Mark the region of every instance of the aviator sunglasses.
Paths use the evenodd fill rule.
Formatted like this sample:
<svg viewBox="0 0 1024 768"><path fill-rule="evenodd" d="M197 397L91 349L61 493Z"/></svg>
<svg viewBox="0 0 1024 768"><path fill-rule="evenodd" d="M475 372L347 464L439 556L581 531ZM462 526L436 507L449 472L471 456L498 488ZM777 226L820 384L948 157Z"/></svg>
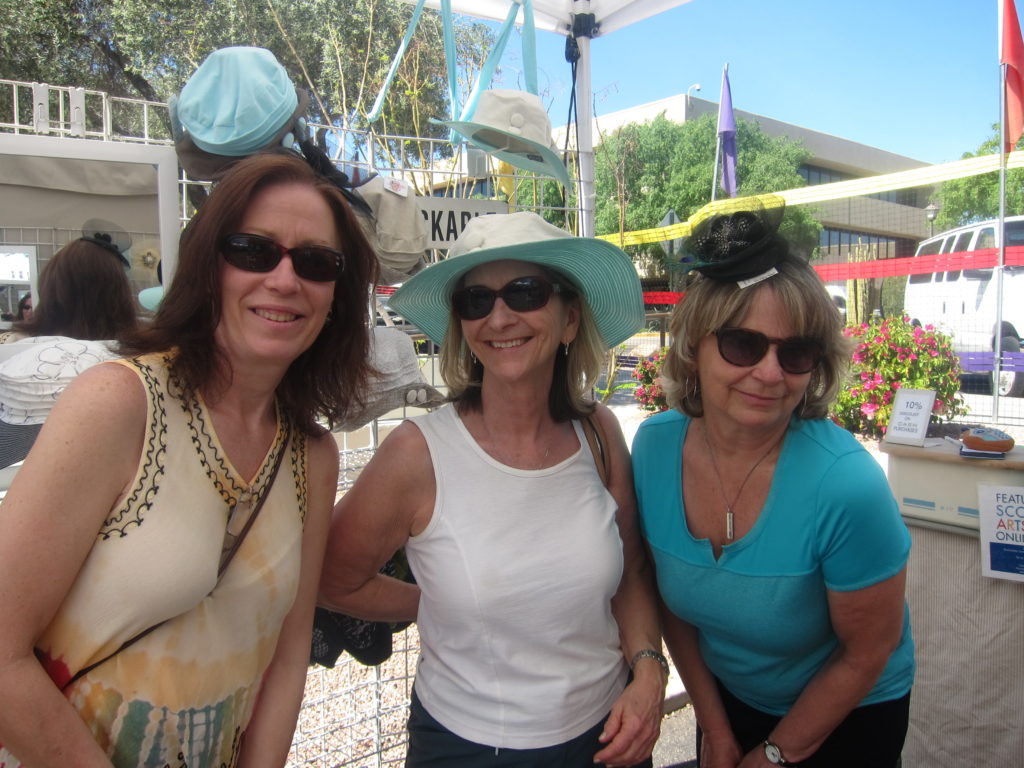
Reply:
<svg viewBox="0 0 1024 768"><path fill-rule="evenodd" d="M276 268L286 253L291 259L295 274L303 279L315 282L334 282L344 268L344 254L329 247L316 245L300 246L288 249L267 237L252 234L238 233L225 236L220 243L221 253L229 264L245 271L260 273L269 272Z"/></svg>
<svg viewBox="0 0 1024 768"><path fill-rule="evenodd" d="M741 328L721 328L715 332L719 354L726 362L739 367L751 367L762 361L772 343L776 345L776 357L780 367L786 372L792 374L807 374L818 366L824 354L823 346L816 339L809 337L790 337L782 339L771 338L759 332Z"/></svg>
<svg viewBox="0 0 1024 768"><path fill-rule="evenodd" d="M528 276L514 279L497 290L478 285L465 287L452 293L451 302L456 313L462 320L479 320L489 315L493 309L496 300L499 296L510 309L516 312L528 312L538 310L545 306L553 293L561 293L565 289L539 276Z"/></svg>

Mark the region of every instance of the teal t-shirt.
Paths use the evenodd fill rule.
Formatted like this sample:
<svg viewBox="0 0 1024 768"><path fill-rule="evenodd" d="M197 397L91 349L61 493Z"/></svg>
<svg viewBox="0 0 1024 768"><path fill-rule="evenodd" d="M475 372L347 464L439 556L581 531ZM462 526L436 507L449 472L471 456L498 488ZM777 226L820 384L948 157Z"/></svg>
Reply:
<svg viewBox="0 0 1024 768"><path fill-rule="evenodd" d="M632 458L643 533L652 551L660 594L671 612L697 628L702 656L709 669L731 692L752 707L776 715L784 715L838 644L829 619L827 592L863 589L897 574L907 562L911 540L881 467L851 435L828 420L793 420L786 435L766 501L758 520L745 536L725 546L716 562L709 540L693 538L686 524L682 496L682 448L690 417L671 410L648 418L640 427L633 442ZM881 676L862 704L891 700L907 694L913 682L914 663L909 611L905 609L902 638Z"/></svg>

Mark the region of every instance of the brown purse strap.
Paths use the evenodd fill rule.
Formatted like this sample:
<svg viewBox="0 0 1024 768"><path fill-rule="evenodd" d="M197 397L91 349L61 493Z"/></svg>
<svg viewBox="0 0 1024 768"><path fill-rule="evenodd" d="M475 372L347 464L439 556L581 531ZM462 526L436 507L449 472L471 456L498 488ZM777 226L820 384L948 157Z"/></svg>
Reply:
<svg viewBox="0 0 1024 768"><path fill-rule="evenodd" d="M247 521L228 551L223 554L218 570L217 580L218 584L227 567L237 552L256 519L272 489L284 456L288 451L288 445L290 441L286 439L284 445L276 458L264 492L257 500ZM81 669L62 686L62 691L87 674L116 656L123 651L168 622L175 616L162 620L133 636L112 652L101 659ZM230 518L236 502L228 516Z"/></svg>
<svg viewBox="0 0 1024 768"><path fill-rule="evenodd" d="M584 433L593 456L599 477L606 488L609 486L611 469L609 456L606 449L607 441L599 421L594 415L589 415L584 418L582 425Z"/></svg>

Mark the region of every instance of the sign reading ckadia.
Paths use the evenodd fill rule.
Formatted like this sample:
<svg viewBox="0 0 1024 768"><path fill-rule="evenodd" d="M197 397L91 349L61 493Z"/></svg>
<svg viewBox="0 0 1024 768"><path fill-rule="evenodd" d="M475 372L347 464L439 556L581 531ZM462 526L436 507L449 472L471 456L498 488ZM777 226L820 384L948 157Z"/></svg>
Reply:
<svg viewBox="0 0 1024 768"><path fill-rule="evenodd" d="M423 196L417 199L429 230L428 234L429 248L448 248L456 240L470 220L478 215L497 213L509 213L509 205L505 202L496 200L443 198Z"/></svg>
<svg viewBox="0 0 1024 768"><path fill-rule="evenodd" d="M979 534L981 545L982 572L984 576L1020 581L1024 581L1024 486L999 486L979 485Z"/></svg>

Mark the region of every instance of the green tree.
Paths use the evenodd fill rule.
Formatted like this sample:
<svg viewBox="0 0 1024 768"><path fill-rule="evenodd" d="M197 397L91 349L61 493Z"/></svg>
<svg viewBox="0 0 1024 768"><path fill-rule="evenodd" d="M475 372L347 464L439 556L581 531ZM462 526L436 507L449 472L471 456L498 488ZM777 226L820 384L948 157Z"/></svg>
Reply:
<svg viewBox="0 0 1024 768"><path fill-rule="evenodd" d="M931 200L941 207L934 222L934 230L938 232L958 226L999 216L999 174L994 172L943 182ZM1006 190L1006 215L1018 215L1024 213L1024 169L1012 169L1007 171ZM961 159L997 154L999 145L998 125L993 125L994 134L984 141L975 152L966 152Z"/></svg>
<svg viewBox="0 0 1024 768"><path fill-rule="evenodd" d="M412 7L397 0L207 0L201 4L184 0L0 0L0 77L101 90L117 96L164 101L177 92L210 52L229 45L253 45L271 49L297 84L313 93L312 114L318 121L341 126L363 127L411 16ZM428 118L448 115L448 87L439 14L427 10L422 17L392 85L376 131L388 134L443 137L447 130L428 122ZM460 19L456 32L464 81L472 78L494 37L486 26Z"/></svg>
<svg viewBox="0 0 1024 768"><path fill-rule="evenodd" d="M663 114L648 123L625 125L609 135L602 136L595 157L596 230L599 235L656 227L669 210L674 210L684 220L710 201L717 138L715 116L707 115L682 123L670 121ZM797 169L811 156L808 151L790 140L766 135L756 123L740 120L737 125L738 183L740 195L753 195L798 187L805 184ZM788 209L781 230L798 249L810 254L817 245L820 226L806 206ZM634 257L642 264L663 264L665 256L659 245L631 246Z"/></svg>

